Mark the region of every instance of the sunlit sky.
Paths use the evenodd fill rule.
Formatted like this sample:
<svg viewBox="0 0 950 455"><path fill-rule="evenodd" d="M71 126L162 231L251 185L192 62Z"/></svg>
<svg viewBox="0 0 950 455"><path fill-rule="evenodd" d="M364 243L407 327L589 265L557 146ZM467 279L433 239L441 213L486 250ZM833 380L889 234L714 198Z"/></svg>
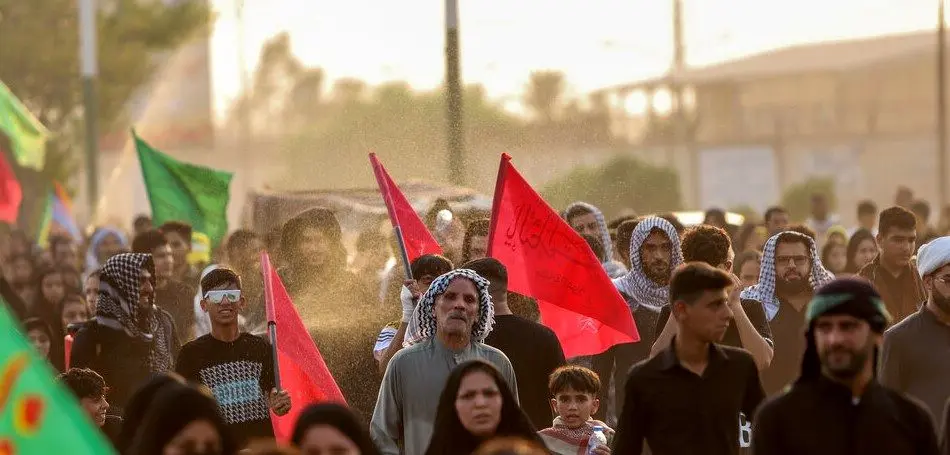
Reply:
<svg viewBox="0 0 950 455"><path fill-rule="evenodd" d="M553 69L565 72L571 93L584 93L602 87L658 75L668 68L672 52L671 0L460 0L460 16L463 81L483 84L492 98L512 101L521 95L531 70ZM419 90L439 86L443 78L443 0L245 0L246 60L252 70L263 42L281 31L290 32L295 52L306 65L323 67L329 79L354 76L373 84L395 79L406 80ZM703 65L789 44L905 31L934 27L937 0L684 0L688 64ZM240 89L236 0L211 0L218 15L212 46L215 105L219 115Z"/></svg>

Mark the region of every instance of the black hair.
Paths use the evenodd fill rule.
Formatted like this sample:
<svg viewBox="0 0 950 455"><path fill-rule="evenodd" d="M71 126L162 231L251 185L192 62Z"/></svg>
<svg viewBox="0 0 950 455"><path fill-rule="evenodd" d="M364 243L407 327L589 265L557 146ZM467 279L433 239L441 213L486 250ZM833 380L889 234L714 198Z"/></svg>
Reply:
<svg viewBox="0 0 950 455"><path fill-rule="evenodd" d="M634 219L625 221L617 227L616 241L617 249L622 261L628 268L631 266L630 261L630 244L633 233L641 220L641 218L636 218Z"/></svg>
<svg viewBox="0 0 950 455"><path fill-rule="evenodd" d="M441 393L437 408L432 435L426 455L438 455L452 453L472 453L482 441L463 427L456 410L455 404L462 381L469 375L476 372L482 372L493 378L499 391L502 401L500 421L495 432L495 437L506 436L519 436L534 441L541 442L536 430L520 407L504 377L494 366L482 360L471 360L456 367L449 376Z"/></svg>
<svg viewBox="0 0 950 455"><path fill-rule="evenodd" d="M128 453L137 432L144 421L157 396L162 389L171 385L185 385L185 379L175 373L167 372L155 375L137 389L131 397L124 410L122 425L115 444L117 452L121 454Z"/></svg>
<svg viewBox="0 0 950 455"><path fill-rule="evenodd" d="M228 236L225 245L225 250L229 257L236 251L249 248L254 240L259 240L259 236L253 231L246 229L237 229Z"/></svg>
<svg viewBox="0 0 950 455"><path fill-rule="evenodd" d="M775 243L776 250L780 244L799 243L804 244L807 254L811 255L811 245L808 240L810 237L814 242L814 238L807 235L807 234L795 230L791 230L779 233Z"/></svg>
<svg viewBox="0 0 950 455"><path fill-rule="evenodd" d="M745 251L736 256L733 266L733 272L736 276L741 275L741 270L746 262L754 260L761 263L762 255L759 251Z"/></svg>
<svg viewBox="0 0 950 455"><path fill-rule="evenodd" d="M489 218L481 218L470 221L466 227L462 248L463 262L468 262L471 258L470 250L471 246L471 241L473 237L488 237L491 223Z"/></svg>
<svg viewBox="0 0 950 455"><path fill-rule="evenodd" d="M24 333L35 330L39 330L45 333L49 337L51 342L55 341L54 340L52 329L48 323L42 319L38 317L30 317L23 321L22 324L24 329Z"/></svg>
<svg viewBox="0 0 950 455"><path fill-rule="evenodd" d="M132 252L137 253L152 254L154 250L165 246L169 243L164 235L159 231L155 229L150 229L135 236L132 243Z"/></svg>
<svg viewBox="0 0 950 455"><path fill-rule="evenodd" d="M410 263L410 267L413 278L418 279L426 275L434 277L437 277L449 272L454 269L454 264L447 258L441 255L433 254L429 254L418 257Z"/></svg>
<svg viewBox="0 0 950 455"><path fill-rule="evenodd" d="M85 398L92 399L97 399L106 396L109 390L103 377L92 369L84 368L72 368L58 376L59 381L72 391L75 397L80 400Z"/></svg>
<svg viewBox="0 0 950 455"><path fill-rule="evenodd" d="M764 216L764 220L767 224L771 220L774 215L779 213L783 213L787 214L788 213L786 209L780 206L771 206L765 211Z"/></svg>
<svg viewBox="0 0 950 455"><path fill-rule="evenodd" d="M804 235L810 238L814 241L817 241L817 233L811 228L804 224L795 224L786 228L787 231L796 232L800 234Z"/></svg>
<svg viewBox="0 0 950 455"><path fill-rule="evenodd" d="M190 243L193 231L193 227L189 224L183 221L168 221L163 223L159 229L162 234L176 233L185 240L186 243Z"/></svg>
<svg viewBox="0 0 950 455"><path fill-rule="evenodd" d="M847 252L847 246L837 242L826 242L822 247L820 254L822 263L826 268L830 267L829 261L829 257L832 252L835 248L844 248ZM828 269L834 274L845 272L845 270L832 270ZM845 268L848 266L846 264Z"/></svg>
<svg viewBox="0 0 950 455"><path fill-rule="evenodd" d="M356 445L360 455L376 455L380 453L372 441L368 432L350 409L342 405L334 403L321 403L308 405L299 415L293 429L290 441L293 446L299 447L308 432L313 426L326 425L334 428Z"/></svg>
<svg viewBox="0 0 950 455"><path fill-rule="evenodd" d="M691 304L706 291L718 291L734 285L732 278L727 273L704 262L692 262L680 265L673 272L670 282L669 294L671 303L682 301Z"/></svg>
<svg viewBox="0 0 950 455"><path fill-rule="evenodd" d="M600 237L588 234L582 234L581 236L593 252L598 261L602 261L607 256L603 242Z"/></svg>
<svg viewBox="0 0 950 455"><path fill-rule="evenodd" d="M284 224L281 230L280 239L280 253L283 257L292 260L298 252L303 233L308 229L316 229L325 235L331 246L332 262L342 268L346 260L346 251L342 241L342 229L338 220L332 210L321 207L316 207L304 211L298 214Z"/></svg>
<svg viewBox="0 0 950 455"><path fill-rule="evenodd" d="M636 219L639 217L636 215L626 215L612 220L607 224L608 230L614 231L618 229L620 225L627 221Z"/></svg>
<svg viewBox="0 0 950 455"><path fill-rule="evenodd" d="M144 214L140 214L134 218L133 223L133 227L137 227L140 225L146 225L151 228L153 220L150 216Z"/></svg>
<svg viewBox="0 0 950 455"><path fill-rule="evenodd" d="M731 241L728 234L721 228L715 226L703 224L689 227L682 236L681 245L684 262L704 262L714 267L724 264L728 259L728 253L731 247Z"/></svg>
<svg viewBox="0 0 950 455"><path fill-rule="evenodd" d="M464 264L461 268L473 270L479 275L489 281L489 288L490 292L493 297L503 292L507 292L508 282L508 276L506 267L498 259L487 257L474 260Z"/></svg>
<svg viewBox="0 0 950 455"><path fill-rule="evenodd" d="M550 374L548 386L552 396L556 396L559 393L569 388L577 392L588 393L597 396L600 392L602 384L598 374L592 370L578 365L567 365L558 368Z"/></svg>
<svg viewBox="0 0 950 455"><path fill-rule="evenodd" d="M859 217L865 215L877 215L877 208L876 204L872 201L868 200L863 200L858 204L857 209L857 214Z"/></svg>
<svg viewBox="0 0 950 455"><path fill-rule="evenodd" d="M879 218L879 236L886 237L891 229L915 230L917 222L916 216L910 211L902 207L894 206L881 211Z"/></svg>
<svg viewBox="0 0 950 455"><path fill-rule="evenodd" d="M847 247L847 265L845 271L848 273L858 273L859 269L855 260L855 256L860 246L865 240L870 240L877 246L877 242L871 231L862 228L854 232L850 238Z"/></svg>
<svg viewBox="0 0 950 455"><path fill-rule="evenodd" d="M197 421L206 421L212 425L220 436L222 446L221 455L234 455L240 450L227 424L221 415L216 400L195 387L183 384L171 383L158 391L136 436L129 452L138 455L160 455L169 441L190 423Z"/></svg>
<svg viewBox="0 0 950 455"><path fill-rule="evenodd" d="M712 218L717 218L721 220L724 225L727 224L726 215L725 211L721 209L717 208L710 208L704 213L704 217L703 224L710 224Z"/></svg>
<svg viewBox="0 0 950 455"><path fill-rule="evenodd" d="M200 281L200 288L202 292L207 292L207 291L223 285L231 285L236 286L240 291L241 287L241 278L236 272L229 268L223 267L208 272Z"/></svg>

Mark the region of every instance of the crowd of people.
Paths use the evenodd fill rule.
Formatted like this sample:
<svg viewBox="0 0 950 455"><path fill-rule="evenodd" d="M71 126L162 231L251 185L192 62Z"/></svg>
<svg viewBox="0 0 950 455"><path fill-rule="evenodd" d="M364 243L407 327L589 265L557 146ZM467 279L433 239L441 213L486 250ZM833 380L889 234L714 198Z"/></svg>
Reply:
<svg viewBox="0 0 950 455"><path fill-rule="evenodd" d="M315 207L296 215L273 233L234 230L212 256L195 253L191 225L171 221L155 228L148 216L135 219L130 237L121 229L101 226L86 239L55 236L41 249L21 231L6 229L0 239L2 298L22 323L22 330L120 454L457 454L486 453L629 454L950 454L950 446L939 447L950 427L945 410L950 392L950 363L940 356L950 347L950 238L946 229L930 226L928 205L901 188L894 206L879 211L870 200L857 205L857 226L842 226L823 195L814 195L810 217L797 224L783 207L770 207L761 219L730 226L722 210L708 210L702 224L686 227L672 214L627 216L608 221L596 206L580 202L563 209L563 219L585 240L631 311L641 341L619 344L597 355L566 359L556 332L542 324L536 301L508 290L508 268L487 254L490 223L486 216L439 215L453 208L440 200L423 220L442 245L443 255L424 255L409 263L412 279L406 279L395 242L375 225L360 233L352 252L345 246L343 229L332 211ZM272 350L267 339L260 252L267 250L347 403L295 403L291 393L278 387ZM282 415L303 406L287 448L273 445L272 415Z"/></svg>

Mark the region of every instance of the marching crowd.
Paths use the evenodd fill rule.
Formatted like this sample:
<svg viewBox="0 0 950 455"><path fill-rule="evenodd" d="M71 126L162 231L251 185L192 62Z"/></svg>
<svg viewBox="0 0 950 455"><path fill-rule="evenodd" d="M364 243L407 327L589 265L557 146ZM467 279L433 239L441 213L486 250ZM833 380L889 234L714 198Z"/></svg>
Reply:
<svg viewBox="0 0 950 455"><path fill-rule="evenodd" d="M190 225L175 221L154 228L148 216L136 218L131 236L116 228L100 227L86 240L54 235L42 249L20 231L5 228L0 239L3 266L0 293L32 343L120 454L515 454L888 454L949 454L950 363L942 355L950 350L950 239L947 228L931 226L929 206L902 187L893 206L880 211L870 200L857 205L858 226L842 226L823 195L813 195L810 218L797 223L782 206L768 209L761 220L730 226L722 210L708 210L703 224L683 226L674 214L627 216L608 221L596 206L578 202L564 209L563 218L587 242L631 311L640 339L591 356L566 359L557 335L541 322L537 303L508 289L507 266L487 255L490 223L485 214L439 216L453 207L440 200L424 218L445 254L420 256L409 265L413 279L405 281L395 241L373 225L360 233L352 252L347 249L342 228L332 210L317 207L298 214L272 233L235 230L213 254L193 245ZM267 250L347 403L297 403L279 384L266 331L261 253ZM272 415L283 415L302 405L288 448L273 444Z"/></svg>

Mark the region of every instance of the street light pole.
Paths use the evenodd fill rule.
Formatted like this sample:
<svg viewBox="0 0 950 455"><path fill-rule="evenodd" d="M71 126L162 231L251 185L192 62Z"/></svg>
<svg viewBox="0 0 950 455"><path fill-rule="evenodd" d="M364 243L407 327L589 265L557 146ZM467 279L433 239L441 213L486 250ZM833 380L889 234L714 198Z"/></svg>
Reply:
<svg viewBox="0 0 950 455"><path fill-rule="evenodd" d="M445 75L447 136L449 173L450 181L456 185L465 185L465 161L462 110L462 92L460 70L460 61L458 0L445 0Z"/></svg>
<svg viewBox="0 0 950 455"><path fill-rule="evenodd" d="M79 26L80 57L83 103L84 109L87 194L89 211L87 220L93 223L98 201L98 153L97 98L95 84L98 70L97 53L96 19L97 9L96 0L79 0L78 4Z"/></svg>
<svg viewBox="0 0 950 455"><path fill-rule="evenodd" d="M944 0L938 0L937 57L936 61L937 65L936 75L937 79L937 132L938 194L937 202L939 210L943 210L947 201L947 162L946 125L947 121L946 92L946 28L944 16L945 9Z"/></svg>

